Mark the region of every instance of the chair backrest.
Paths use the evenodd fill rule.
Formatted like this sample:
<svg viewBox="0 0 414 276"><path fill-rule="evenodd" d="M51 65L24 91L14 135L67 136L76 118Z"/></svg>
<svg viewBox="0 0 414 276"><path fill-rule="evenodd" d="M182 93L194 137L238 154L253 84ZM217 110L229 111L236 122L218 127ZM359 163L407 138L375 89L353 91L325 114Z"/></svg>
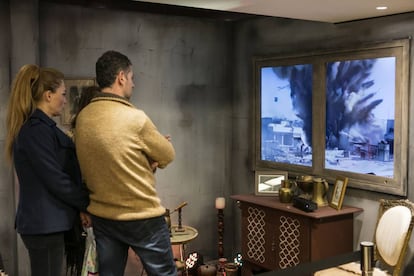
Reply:
<svg viewBox="0 0 414 276"><path fill-rule="evenodd" d="M380 200L380 205L377 224L375 233L376 255L383 263L392 268L394 276L399 275L405 258L406 251L411 235L414 223L414 204L407 200L384 200Z"/></svg>

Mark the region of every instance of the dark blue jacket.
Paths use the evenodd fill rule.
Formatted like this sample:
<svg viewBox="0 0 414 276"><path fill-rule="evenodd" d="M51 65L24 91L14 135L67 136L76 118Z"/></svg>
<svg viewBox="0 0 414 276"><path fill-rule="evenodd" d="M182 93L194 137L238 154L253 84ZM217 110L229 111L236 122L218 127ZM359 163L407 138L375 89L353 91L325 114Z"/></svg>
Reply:
<svg viewBox="0 0 414 276"><path fill-rule="evenodd" d="M41 234L65 231L72 228L75 216L77 216L79 211L85 211L89 202L88 193L82 181L73 141L57 127L55 122L38 108L22 127L14 143L13 152L14 163L19 182L19 200L16 217L16 229L21 234Z"/></svg>

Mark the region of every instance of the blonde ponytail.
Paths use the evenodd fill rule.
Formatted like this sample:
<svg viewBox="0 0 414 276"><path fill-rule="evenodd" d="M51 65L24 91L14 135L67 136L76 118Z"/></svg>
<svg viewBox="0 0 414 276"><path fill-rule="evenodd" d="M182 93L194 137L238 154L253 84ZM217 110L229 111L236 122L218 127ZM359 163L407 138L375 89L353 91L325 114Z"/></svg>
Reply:
<svg viewBox="0 0 414 276"><path fill-rule="evenodd" d="M55 92L63 80L64 77L62 73L52 68L41 68L36 65L29 64L21 67L21 68L15 78L9 100L6 118L6 128L7 132L5 146L6 159L11 162L13 154L13 144L22 126L36 109L36 105L41 99L44 92L48 90Z"/></svg>

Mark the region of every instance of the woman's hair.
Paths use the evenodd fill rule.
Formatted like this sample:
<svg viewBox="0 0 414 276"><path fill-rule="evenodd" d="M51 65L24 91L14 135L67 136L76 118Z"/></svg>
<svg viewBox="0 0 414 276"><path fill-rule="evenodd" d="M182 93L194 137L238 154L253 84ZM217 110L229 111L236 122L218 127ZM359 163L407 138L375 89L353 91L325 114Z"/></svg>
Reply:
<svg viewBox="0 0 414 276"><path fill-rule="evenodd" d="M12 161L13 149L13 143L23 125L36 108L37 103L41 100L44 92L49 90L53 92L61 85L64 78L64 74L52 68L41 68L36 65L28 64L21 67L14 80L8 104L6 119L6 127L7 131L5 147L6 147L5 153L8 161Z"/></svg>
<svg viewBox="0 0 414 276"><path fill-rule="evenodd" d="M71 127L73 130L76 126L76 120L78 115L83 108L87 106L96 95L100 92L101 92L100 87L96 86L89 86L83 90L81 94L77 104L77 108L76 113L71 122Z"/></svg>

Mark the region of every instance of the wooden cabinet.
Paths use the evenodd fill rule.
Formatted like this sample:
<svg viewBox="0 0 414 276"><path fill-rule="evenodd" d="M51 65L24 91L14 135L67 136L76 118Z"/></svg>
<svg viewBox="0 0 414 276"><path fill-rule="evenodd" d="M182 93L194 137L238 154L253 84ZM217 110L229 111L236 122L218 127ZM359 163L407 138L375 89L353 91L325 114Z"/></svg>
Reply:
<svg viewBox="0 0 414 276"><path fill-rule="evenodd" d="M328 206L319 208L315 211L307 213L298 209L287 203L280 203L278 197L264 197L252 195L235 195L230 197L240 202L241 214L241 235L243 263L243 275L251 275L253 270L271 270L282 269L298 265L300 263L318 260L324 258L353 251L353 219L354 213L362 212L361 208L345 206L339 211Z"/></svg>

